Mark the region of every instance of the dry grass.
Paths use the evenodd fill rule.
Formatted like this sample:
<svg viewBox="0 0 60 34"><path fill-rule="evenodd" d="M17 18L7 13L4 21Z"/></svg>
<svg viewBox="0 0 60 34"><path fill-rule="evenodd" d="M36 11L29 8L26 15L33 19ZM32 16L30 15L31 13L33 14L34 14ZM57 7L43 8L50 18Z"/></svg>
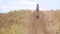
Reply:
<svg viewBox="0 0 60 34"><path fill-rule="evenodd" d="M15 11L4 14L0 14L0 34L28 34L28 31L27 26L29 29L29 25L32 15L31 17L32 12L29 10L18 10L16 11L15 9ZM48 22L50 26L47 28L51 27L52 31L56 34L60 34L60 10L57 10L55 11L52 10L48 12L47 11L43 12L44 14L45 19L46 17L47 24Z"/></svg>

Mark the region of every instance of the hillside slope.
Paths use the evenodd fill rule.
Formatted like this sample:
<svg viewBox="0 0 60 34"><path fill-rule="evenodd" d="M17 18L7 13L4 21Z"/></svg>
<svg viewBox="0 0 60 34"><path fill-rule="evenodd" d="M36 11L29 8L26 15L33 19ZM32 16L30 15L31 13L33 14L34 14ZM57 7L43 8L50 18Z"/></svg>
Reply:
<svg viewBox="0 0 60 34"><path fill-rule="evenodd" d="M34 14L29 10L18 10L16 11L15 9L15 11L4 14L0 14L0 34L28 34L28 30L30 22L32 18L32 14ZM45 19L49 26L48 29L50 27L52 31L56 34L60 34L60 10L55 10L57 11L43 11Z"/></svg>
<svg viewBox="0 0 60 34"><path fill-rule="evenodd" d="M26 29L27 27L26 26L29 22L29 17L30 19L29 15L31 14L31 11L25 10L27 11L22 10L18 11L20 10L16 11L10 12L6 14L0 14L0 34L25 34L27 30Z"/></svg>

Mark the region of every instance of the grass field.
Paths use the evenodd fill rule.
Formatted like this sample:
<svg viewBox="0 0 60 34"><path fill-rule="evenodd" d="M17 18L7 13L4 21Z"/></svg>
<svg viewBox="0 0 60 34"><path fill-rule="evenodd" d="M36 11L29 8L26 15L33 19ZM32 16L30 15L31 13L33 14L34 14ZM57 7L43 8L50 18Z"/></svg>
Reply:
<svg viewBox="0 0 60 34"><path fill-rule="evenodd" d="M0 13L0 34L28 34L28 27L32 16L31 16L33 12L30 10L14 10L16 11L12 11L8 13ZM47 22L47 24L48 22L50 26L55 34L60 34L60 10L51 10L47 11L42 11L44 14L45 19L46 17Z"/></svg>

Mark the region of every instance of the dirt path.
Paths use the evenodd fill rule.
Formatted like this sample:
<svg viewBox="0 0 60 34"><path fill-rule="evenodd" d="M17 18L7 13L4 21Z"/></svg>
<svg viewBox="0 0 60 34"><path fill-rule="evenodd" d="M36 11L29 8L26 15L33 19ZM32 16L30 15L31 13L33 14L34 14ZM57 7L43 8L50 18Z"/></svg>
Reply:
<svg viewBox="0 0 60 34"><path fill-rule="evenodd" d="M43 33L44 31L44 27L43 23L44 25L43 20L43 14L40 12L37 14L35 11L32 16L31 22L30 24L30 28L29 32L30 30L29 34L45 34ZM37 16L38 15L40 16Z"/></svg>
<svg viewBox="0 0 60 34"><path fill-rule="evenodd" d="M48 23L47 23L45 18L47 18L43 16L45 15L41 12L37 13L38 12L34 12L32 15L31 21L29 25L30 25L29 28L30 26L29 31L29 33L27 34L53 34L52 31L49 30L49 28ZM39 17L36 16L39 15Z"/></svg>

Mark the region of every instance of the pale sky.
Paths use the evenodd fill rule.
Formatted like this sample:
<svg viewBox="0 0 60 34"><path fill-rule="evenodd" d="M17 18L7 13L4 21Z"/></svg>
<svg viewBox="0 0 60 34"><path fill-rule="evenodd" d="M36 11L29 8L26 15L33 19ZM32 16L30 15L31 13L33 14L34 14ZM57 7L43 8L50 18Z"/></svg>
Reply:
<svg viewBox="0 0 60 34"><path fill-rule="evenodd" d="M37 2L40 6L40 8L39 6L40 10L50 10L52 9L55 10L60 9L60 0L0 0L0 13L4 13L14 10L23 10L21 9L28 10L26 9L31 10L35 10Z"/></svg>

